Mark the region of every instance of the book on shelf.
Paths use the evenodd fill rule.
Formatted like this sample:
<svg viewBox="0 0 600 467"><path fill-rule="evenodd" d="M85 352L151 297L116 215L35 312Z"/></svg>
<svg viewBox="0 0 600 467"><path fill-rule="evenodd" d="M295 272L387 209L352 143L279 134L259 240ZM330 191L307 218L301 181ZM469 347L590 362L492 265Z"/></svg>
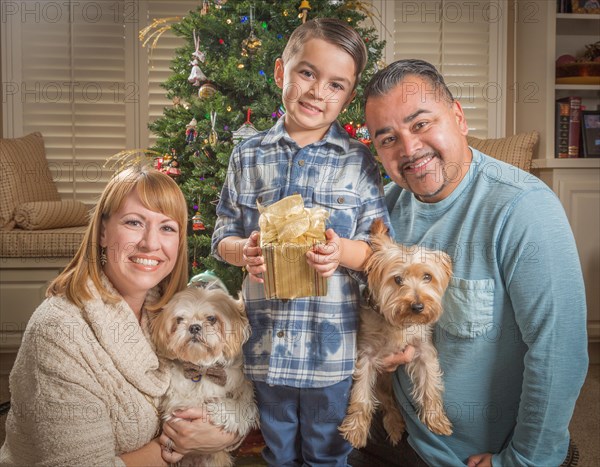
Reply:
<svg viewBox="0 0 600 467"><path fill-rule="evenodd" d="M556 107L555 120L556 124L555 129L555 157L560 158L568 158L568 147L569 125L570 108L568 103L556 101Z"/></svg>
<svg viewBox="0 0 600 467"><path fill-rule="evenodd" d="M581 97L577 96L570 96L557 100L556 111L556 131L555 138L556 142L555 149L556 157L563 158L576 158L580 157L581 141ZM564 137L566 133L567 139L566 151L565 152ZM568 131L566 116L568 107Z"/></svg>
<svg viewBox="0 0 600 467"><path fill-rule="evenodd" d="M571 0L556 0L557 6L557 13L572 13L572 5Z"/></svg>

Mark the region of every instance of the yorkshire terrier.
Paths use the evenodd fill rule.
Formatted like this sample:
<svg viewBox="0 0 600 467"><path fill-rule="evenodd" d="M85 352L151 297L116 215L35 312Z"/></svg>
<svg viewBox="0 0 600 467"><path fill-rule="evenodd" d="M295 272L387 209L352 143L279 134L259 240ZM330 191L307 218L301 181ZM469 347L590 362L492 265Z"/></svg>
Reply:
<svg viewBox="0 0 600 467"><path fill-rule="evenodd" d="M365 299L360 311L360 324L358 336L358 354L347 414L339 429L345 439L357 449L366 445L373 414L377 406L381 403L384 427L392 444L396 445L404 432L405 424L394 396L392 386L392 373L383 371L383 358L393 353L401 351L409 344L415 347L415 357L403 367L413 383L412 395L417 407L419 419L433 432L442 435L451 435L452 426L444 411L442 397L443 389L442 374L436 352L431 339L432 327L442 315L442 297L449 283L452 271L451 260L447 253L416 247L409 248L395 243L387 234L388 230L381 219L376 219L371 226L371 238L373 253L365 265L368 287L365 291Z"/></svg>
<svg viewBox="0 0 600 467"><path fill-rule="evenodd" d="M258 426L259 415L254 398L252 383L243 374L242 345L250 338L250 328L242 300L236 300L220 288L203 288L191 287L176 294L151 322L151 334L159 355L171 360L171 383L161 402L160 410L165 420L171 419L174 411L194 407L201 408L213 424L242 437ZM233 466L233 459L229 452L221 451L213 454L187 455L181 460L181 465L201 466Z"/></svg>

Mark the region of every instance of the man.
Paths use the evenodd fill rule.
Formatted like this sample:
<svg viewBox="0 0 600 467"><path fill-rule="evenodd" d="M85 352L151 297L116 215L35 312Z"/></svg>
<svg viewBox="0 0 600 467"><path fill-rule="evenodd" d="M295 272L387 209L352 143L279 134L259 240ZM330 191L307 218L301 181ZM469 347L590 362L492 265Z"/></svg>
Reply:
<svg viewBox="0 0 600 467"><path fill-rule="evenodd" d="M558 466L566 459L569 442L568 425L588 367L584 286L574 238L559 200L545 184L529 175L467 146L468 126L460 103L454 100L436 67L419 60L400 60L377 73L365 90L367 126L386 172L397 185L388 186L391 221L399 243L443 250L453 258L453 277L444 299L444 314L436 326L434 338L444 376L444 406L453 426L452 436L436 436L419 421L411 396L411 383L401 366L394 376L394 391L407 423L408 441L418 456L429 465L510 466L523 465ZM409 357L399 356L395 360L404 364Z"/></svg>

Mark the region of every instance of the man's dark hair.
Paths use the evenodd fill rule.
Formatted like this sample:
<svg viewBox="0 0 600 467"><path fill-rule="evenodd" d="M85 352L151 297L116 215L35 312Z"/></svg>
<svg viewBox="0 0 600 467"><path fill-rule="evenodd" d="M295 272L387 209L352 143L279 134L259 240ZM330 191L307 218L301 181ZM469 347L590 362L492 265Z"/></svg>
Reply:
<svg viewBox="0 0 600 467"><path fill-rule="evenodd" d="M364 100L365 104L370 97L379 97L387 94L400 83L409 76L416 76L426 80L437 90L440 92L442 97L452 103L454 99L445 82L443 77L433 65L425 61L416 59L405 59L394 62L385 68L377 72L369 82L364 92Z"/></svg>

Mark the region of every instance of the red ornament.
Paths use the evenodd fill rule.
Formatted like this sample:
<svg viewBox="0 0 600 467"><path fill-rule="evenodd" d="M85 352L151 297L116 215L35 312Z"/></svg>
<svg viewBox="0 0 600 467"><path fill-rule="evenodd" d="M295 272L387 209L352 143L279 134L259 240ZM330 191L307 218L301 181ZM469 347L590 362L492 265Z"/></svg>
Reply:
<svg viewBox="0 0 600 467"><path fill-rule="evenodd" d="M356 135L356 129L352 126L354 125L347 123L349 124L344 125L344 129L346 130L350 137L354 138Z"/></svg>
<svg viewBox="0 0 600 467"><path fill-rule="evenodd" d="M206 230L204 223L199 211L198 210L192 218L192 227L194 231L201 231Z"/></svg>

